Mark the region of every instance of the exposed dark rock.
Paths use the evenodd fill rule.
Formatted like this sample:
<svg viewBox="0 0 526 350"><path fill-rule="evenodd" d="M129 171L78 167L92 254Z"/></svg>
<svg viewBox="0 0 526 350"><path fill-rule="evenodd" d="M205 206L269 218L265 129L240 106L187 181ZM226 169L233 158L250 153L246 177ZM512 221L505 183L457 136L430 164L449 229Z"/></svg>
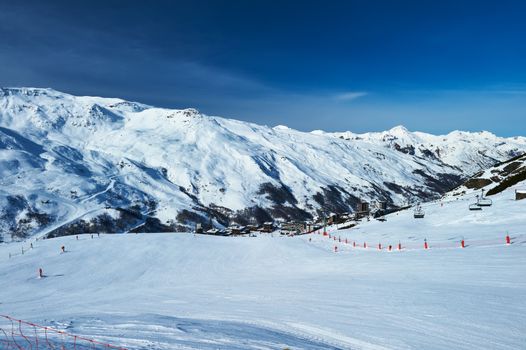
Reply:
<svg viewBox="0 0 526 350"><path fill-rule="evenodd" d="M267 199L268 199L277 205L282 205L288 203L292 205L296 205L298 203L296 199L288 187L282 184L281 187L277 187L271 183L263 183L260 187L258 194L267 194Z"/></svg>
<svg viewBox="0 0 526 350"><path fill-rule="evenodd" d="M191 211L184 209L177 214L176 219L178 223L183 224L188 226L193 225L196 223L200 223L203 224L207 222L209 220L205 217L204 217L196 212Z"/></svg>
<svg viewBox="0 0 526 350"><path fill-rule="evenodd" d="M468 188L473 189L479 189L493 183L493 181L488 179L482 178L472 178L467 181L463 184Z"/></svg>
<svg viewBox="0 0 526 350"><path fill-rule="evenodd" d="M266 210L269 212L269 216L273 218L282 218L288 220L300 221L312 219L312 215L306 211L295 206L291 207L287 206L275 206L270 209Z"/></svg>
<svg viewBox="0 0 526 350"><path fill-rule="evenodd" d="M433 152L427 149L422 149L421 151L424 157L435 160L439 160L440 159L436 156L440 154L438 153L437 155ZM437 152L439 152L438 149Z"/></svg>
<svg viewBox="0 0 526 350"><path fill-rule="evenodd" d="M356 206L361 200L343 189L337 186L328 186L327 188L323 187L321 188L322 192L319 192L314 195L313 198L318 204L324 208L325 212L320 212L317 214L325 215L331 213L341 213L354 211Z"/></svg>
<svg viewBox="0 0 526 350"><path fill-rule="evenodd" d="M255 225L260 225L264 223L264 222L273 221L273 216L266 210L258 206L247 208L236 212L232 220L239 224L244 225L252 224Z"/></svg>
<svg viewBox="0 0 526 350"><path fill-rule="evenodd" d="M451 174L442 173L438 173L436 178L429 175L422 170L418 169L412 172L421 176L425 179L425 183L430 189L438 194L443 194L446 192L451 190L463 182L463 178L459 176Z"/></svg>
<svg viewBox="0 0 526 350"><path fill-rule="evenodd" d="M526 168L524 167L519 169L518 169L515 174L510 176L502 181L498 185L491 189L487 192L487 195L493 195L499 193L512 186L522 181L526 180Z"/></svg>
<svg viewBox="0 0 526 350"><path fill-rule="evenodd" d="M407 191L406 190L403 186L401 186L395 183L389 182L384 182L383 184L390 190L398 194L403 194Z"/></svg>
<svg viewBox="0 0 526 350"><path fill-rule="evenodd" d="M415 153L415 149L413 145L409 145L404 147L400 146L398 143L394 143L393 148L398 151L402 153L407 154L414 155Z"/></svg>
<svg viewBox="0 0 526 350"><path fill-rule="evenodd" d="M520 167L523 163L521 162L513 162L507 165L503 168L503 172L500 174L503 176L505 176L511 173Z"/></svg>
<svg viewBox="0 0 526 350"><path fill-rule="evenodd" d="M28 237L35 232L34 231L45 227L55 220L55 217L49 214L32 207L27 198L23 196L20 195L16 196L7 196L6 198L8 205L0 210L0 219L3 229L0 236L4 235L13 239L23 239Z"/></svg>

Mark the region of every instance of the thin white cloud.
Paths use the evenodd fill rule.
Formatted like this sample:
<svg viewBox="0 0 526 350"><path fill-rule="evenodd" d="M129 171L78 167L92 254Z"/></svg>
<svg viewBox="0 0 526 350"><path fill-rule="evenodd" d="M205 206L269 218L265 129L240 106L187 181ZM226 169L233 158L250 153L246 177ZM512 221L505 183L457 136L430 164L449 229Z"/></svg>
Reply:
<svg viewBox="0 0 526 350"><path fill-rule="evenodd" d="M342 93L335 96L336 99L344 101L350 101L355 100L362 97L367 95L367 92L344 92L346 93Z"/></svg>

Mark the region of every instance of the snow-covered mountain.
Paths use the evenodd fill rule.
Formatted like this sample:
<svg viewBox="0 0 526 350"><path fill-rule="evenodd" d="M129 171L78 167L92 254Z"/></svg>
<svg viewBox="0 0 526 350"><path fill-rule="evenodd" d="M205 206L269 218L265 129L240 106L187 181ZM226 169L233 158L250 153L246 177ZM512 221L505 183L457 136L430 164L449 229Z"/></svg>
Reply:
<svg viewBox="0 0 526 350"><path fill-rule="evenodd" d="M385 200L395 206L414 200L435 198L480 170L526 151L526 137L501 138L487 132L473 133L457 131L441 136L409 131L400 126L384 132L360 134L347 133L302 132L282 126L270 127L228 119L206 116L193 109L178 110L158 108L114 98L79 97L48 89L24 88L0 88L0 235L4 240L34 234L100 231L146 231L185 230L197 223L225 225L232 221L243 223L251 221L261 222L274 218L304 219L330 212L351 211L360 200Z"/></svg>
<svg viewBox="0 0 526 350"><path fill-rule="evenodd" d="M499 193L526 180L526 153L502 162L498 163L491 167L477 173L471 177L461 185L446 194L446 197L457 197L461 195L476 193L480 195L486 195L491 196ZM524 184L520 190L526 191Z"/></svg>

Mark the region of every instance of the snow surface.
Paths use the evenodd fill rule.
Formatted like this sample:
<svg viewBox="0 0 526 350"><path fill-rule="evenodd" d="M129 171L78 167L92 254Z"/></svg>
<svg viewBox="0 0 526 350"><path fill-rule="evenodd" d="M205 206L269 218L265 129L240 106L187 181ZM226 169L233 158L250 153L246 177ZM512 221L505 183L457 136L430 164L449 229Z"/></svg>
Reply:
<svg viewBox="0 0 526 350"><path fill-rule="evenodd" d="M142 214L158 218L164 225L176 221L176 216L184 210L201 214L213 204L235 210L257 207L271 209L277 206L305 211L314 216L325 209L318 198L325 190L337 186L340 190L332 198L341 196L341 202L349 206L339 211L349 211L357 200L383 199L398 205L424 197L438 197L443 175L464 177L518 153L526 151L526 138L500 138L487 132L477 133L456 132L443 136L413 133L401 126L379 133L356 134L350 133L301 132L284 126L270 127L223 118L206 116L193 109L178 110L159 108L113 98L74 96L49 89L23 88L0 88L0 237L7 241L28 234L42 235L60 226L84 218L90 218L104 208L128 208L139 205ZM261 188L266 183L291 194L280 204ZM46 214L52 225L37 221L34 213ZM25 226L14 238L8 234L20 228L22 222ZM143 206L147 202L155 203L155 208ZM178 224L195 225L184 221Z"/></svg>
<svg viewBox="0 0 526 350"><path fill-rule="evenodd" d="M515 176L526 168L526 155L516 157L512 160L507 161L484 170L478 173L469 180L486 180L488 185L482 186L483 185L473 186L467 186L470 181L467 182L448 192L446 197L453 198L461 194L477 194L482 196L489 191L504 181L509 181L510 178ZM513 186L517 191L521 191L521 187Z"/></svg>
<svg viewBox="0 0 526 350"><path fill-rule="evenodd" d="M387 216L387 222L369 221L349 230L332 231L331 235L348 240L348 245L318 234L290 237L281 236L276 233L254 237L218 237L178 233L158 234L132 234L70 237L35 241L34 248L21 255L19 251L30 243L0 244L0 313L64 329L71 333L83 335L136 349L329 349L523 349L526 341L526 201L513 201L514 188L525 187L523 182L493 197L494 205L477 213L467 211L474 194L424 205L425 219L414 219L410 210ZM351 241L368 242L369 249L353 248ZM395 245L402 242L402 251L386 251L387 244ZM35 278L38 267L44 268L45 279ZM512 237L512 245L504 245L506 232ZM423 250L424 237L428 240L431 249ZM466 242L466 249L459 248L462 237ZM60 245L65 245L67 252L60 255ZM384 244L380 252L375 245Z"/></svg>
<svg viewBox="0 0 526 350"><path fill-rule="evenodd" d="M498 151L502 146L507 147L503 139L487 131L477 132L473 133L455 130L446 135L436 135L420 132L411 132L403 126L397 126L389 130L381 132L372 132L360 134L356 134L351 132L337 133L326 133L324 134L348 140L358 140L375 144L405 147L413 147L415 155L422 157L429 156L429 151L436 157L440 159L447 164L461 168L467 174L472 175L479 171L492 166L491 159L495 160L499 158ZM508 138L507 141L516 142L520 144L526 141L526 137L515 137L513 138ZM469 149L474 149L478 152L470 152Z"/></svg>

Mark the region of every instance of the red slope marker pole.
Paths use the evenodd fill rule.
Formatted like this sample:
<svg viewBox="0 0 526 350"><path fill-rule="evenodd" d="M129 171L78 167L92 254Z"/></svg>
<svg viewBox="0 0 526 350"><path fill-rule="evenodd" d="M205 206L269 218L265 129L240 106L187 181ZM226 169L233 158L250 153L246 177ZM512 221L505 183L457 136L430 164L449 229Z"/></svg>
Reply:
<svg viewBox="0 0 526 350"><path fill-rule="evenodd" d="M426 249L427 251L428 247L427 238L426 240L425 238L424 243L424 249Z"/></svg>
<svg viewBox="0 0 526 350"><path fill-rule="evenodd" d="M382 247L380 242L378 245L378 250L382 250Z"/></svg>
<svg viewBox="0 0 526 350"><path fill-rule="evenodd" d="M399 242L398 245L398 250L401 250L402 249L401 242Z"/></svg>
<svg viewBox="0 0 526 350"><path fill-rule="evenodd" d="M354 240L353 242L353 248L357 247L356 246L356 242Z"/></svg>
<svg viewBox="0 0 526 350"><path fill-rule="evenodd" d="M465 248L465 241L463 240L461 240L461 248Z"/></svg>
<svg viewBox="0 0 526 350"><path fill-rule="evenodd" d="M364 248L367 248L367 245L365 241L364 244Z"/></svg>
<svg viewBox="0 0 526 350"><path fill-rule="evenodd" d="M506 244L509 245L511 244L511 240L509 235L506 235Z"/></svg>

